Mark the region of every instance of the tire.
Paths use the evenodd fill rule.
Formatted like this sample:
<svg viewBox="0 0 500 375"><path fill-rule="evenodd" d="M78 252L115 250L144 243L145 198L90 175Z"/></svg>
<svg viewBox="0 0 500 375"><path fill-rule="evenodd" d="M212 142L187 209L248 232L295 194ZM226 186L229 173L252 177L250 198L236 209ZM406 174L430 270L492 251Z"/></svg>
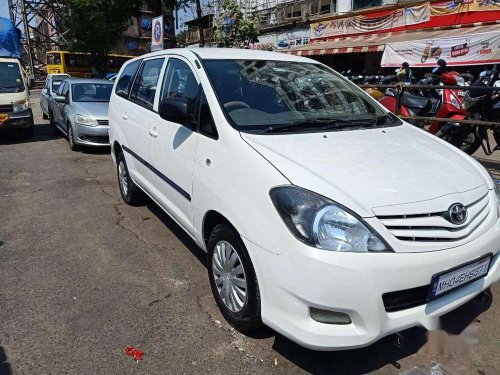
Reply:
<svg viewBox="0 0 500 375"><path fill-rule="evenodd" d="M252 262L241 238L234 228L226 224L220 224L215 227L210 236L207 245L208 274L211 288L216 302L224 317L230 325L242 332L262 329L260 291ZM234 259L233 264L223 263L222 259ZM224 295L230 297L224 299ZM245 297L241 298L244 292Z"/></svg>
<svg viewBox="0 0 500 375"><path fill-rule="evenodd" d="M443 132L441 128L436 134L436 136L442 139L460 149L469 155L473 155L481 146L481 138L477 136L476 129L473 127L460 127L455 131Z"/></svg>
<svg viewBox="0 0 500 375"><path fill-rule="evenodd" d="M74 133L73 128L71 124L68 124L68 140L69 146L72 151L78 151L80 148L80 146L74 143Z"/></svg>
<svg viewBox="0 0 500 375"><path fill-rule="evenodd" d="M133 182L130 176L126 162L123 152L120 152L117 157L116 163L117 165L117 174L120 192L123 200L126 204L133 206L137 206L142 204L145 200L145 196L141 189Z"/></svg>

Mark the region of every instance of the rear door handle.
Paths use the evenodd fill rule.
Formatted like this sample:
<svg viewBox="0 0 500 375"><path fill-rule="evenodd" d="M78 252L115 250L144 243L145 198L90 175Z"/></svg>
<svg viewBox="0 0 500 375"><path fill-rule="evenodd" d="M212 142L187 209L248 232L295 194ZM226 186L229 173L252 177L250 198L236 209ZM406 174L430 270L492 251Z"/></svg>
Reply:
<svg viewBox="0 0 500 375"><path fill-rule="evenodd" d="M127 114L123 114L121 115L122 119L127 120L128 118Z"/></svg>
<svg viewBox="0 0 500 375"><path fill-rule="evenodd" d="M152 129L151 129L148 131L151 137L153 138L157 138L159 134L159 133Z"/></svg>

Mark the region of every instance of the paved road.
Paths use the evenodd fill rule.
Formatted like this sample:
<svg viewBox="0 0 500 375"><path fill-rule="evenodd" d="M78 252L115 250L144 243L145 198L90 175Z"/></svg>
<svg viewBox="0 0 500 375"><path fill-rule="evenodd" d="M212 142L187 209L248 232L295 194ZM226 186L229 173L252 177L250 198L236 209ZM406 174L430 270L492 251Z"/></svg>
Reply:
<svg viewBox="0 0 500 375"><path fill-rule="evenodd" d="M353 374L373 371L383 374L398 374L417 366L428 368L439 361L450 374L494 374L500 372L500 326L500 305L494 297L491 305L475 299L444 320L447 330L461 336L450 336L441 332L432 333L427 343L425 331L415 329L405 332L406 344L399 348L392 344L392 338L385 339L365 349L333 353L319 353L303 349L269 329L250 338L232 330L220 315L212 298L206 275L205 255L170 219L151 203L135 208L124 205L120 198L109 150L71 152L64 138L56 138L37 110L35 140L28 142L14 136L0 135L0 374L107 374L276 373ZM144 361L137 363L124 355L124 348L129 344L145 351ZM500 296L500 286L493 286L493 296Z"/></svg>

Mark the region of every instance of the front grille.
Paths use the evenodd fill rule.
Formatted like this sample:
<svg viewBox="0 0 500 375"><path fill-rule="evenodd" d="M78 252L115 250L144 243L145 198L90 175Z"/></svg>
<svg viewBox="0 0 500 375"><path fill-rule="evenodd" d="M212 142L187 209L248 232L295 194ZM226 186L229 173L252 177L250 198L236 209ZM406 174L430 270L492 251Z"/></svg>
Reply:
<svg viewBox="0 0 500 375"><path fill-rule="evenodd" d="M487 193L486 195L466 206L468 213L468 217L465 223L461 225L457 225L452 223L446 219L447 212L440 212L412 215L377 216L383 225L398 239L402 241L421 242L453 242L463 240L472 234L484 221L490 213L489 197Z"/></svg>
<svg viewBox="0 0 500 375"><path fill-rule="evenodd" d="M97 120L97 123L100 125L109 125L109 120Z"/></svg>
<svg viewBox="0 0 500 375"><path fill-rule="evenodd" d="M105 136L97 136L91 135L81 134L77 137L82 141L90 142L92 143L96 143L106 145L110 144L109 143L109 137Z"/></svg>
<svg viewBox="0 0 500 375"><path fill-rule="evenodd" d="M13 111L13 106L12 104L8 104L6 105L0 105L0 113L11 112Z"/></svg>
<svg viewBox="0 0 500 375"><path fill-rule="evenodd" d="M388 312L393 312L402 310L422 305L427 302L427 295L429 288L429 284L424 286L409 289L386 293L382 295L382 297L385 309Z"/></svg>

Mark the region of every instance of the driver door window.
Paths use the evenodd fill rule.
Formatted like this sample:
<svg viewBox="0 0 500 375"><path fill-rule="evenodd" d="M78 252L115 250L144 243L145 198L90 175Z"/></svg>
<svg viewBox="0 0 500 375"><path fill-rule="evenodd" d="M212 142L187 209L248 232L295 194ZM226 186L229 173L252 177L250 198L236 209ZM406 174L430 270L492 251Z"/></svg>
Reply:
<svg viewBox="0 0 500 375"><path fill-rule="evenodd" d="M161 100L168 97L180 97L189 99L190 104L193 105L198 93L198 83L194 74L186 62L176 58L169 58L167 69L164 78L162 87Z"/></svg>
<svg viewBox="0 0 500 375"><path fill-rule="evenodd" d="M146 108L152 110L160 73L164 62L163 58L155 59L145 61L141 70L134 83L130 97L133 102Z"/></svg>

